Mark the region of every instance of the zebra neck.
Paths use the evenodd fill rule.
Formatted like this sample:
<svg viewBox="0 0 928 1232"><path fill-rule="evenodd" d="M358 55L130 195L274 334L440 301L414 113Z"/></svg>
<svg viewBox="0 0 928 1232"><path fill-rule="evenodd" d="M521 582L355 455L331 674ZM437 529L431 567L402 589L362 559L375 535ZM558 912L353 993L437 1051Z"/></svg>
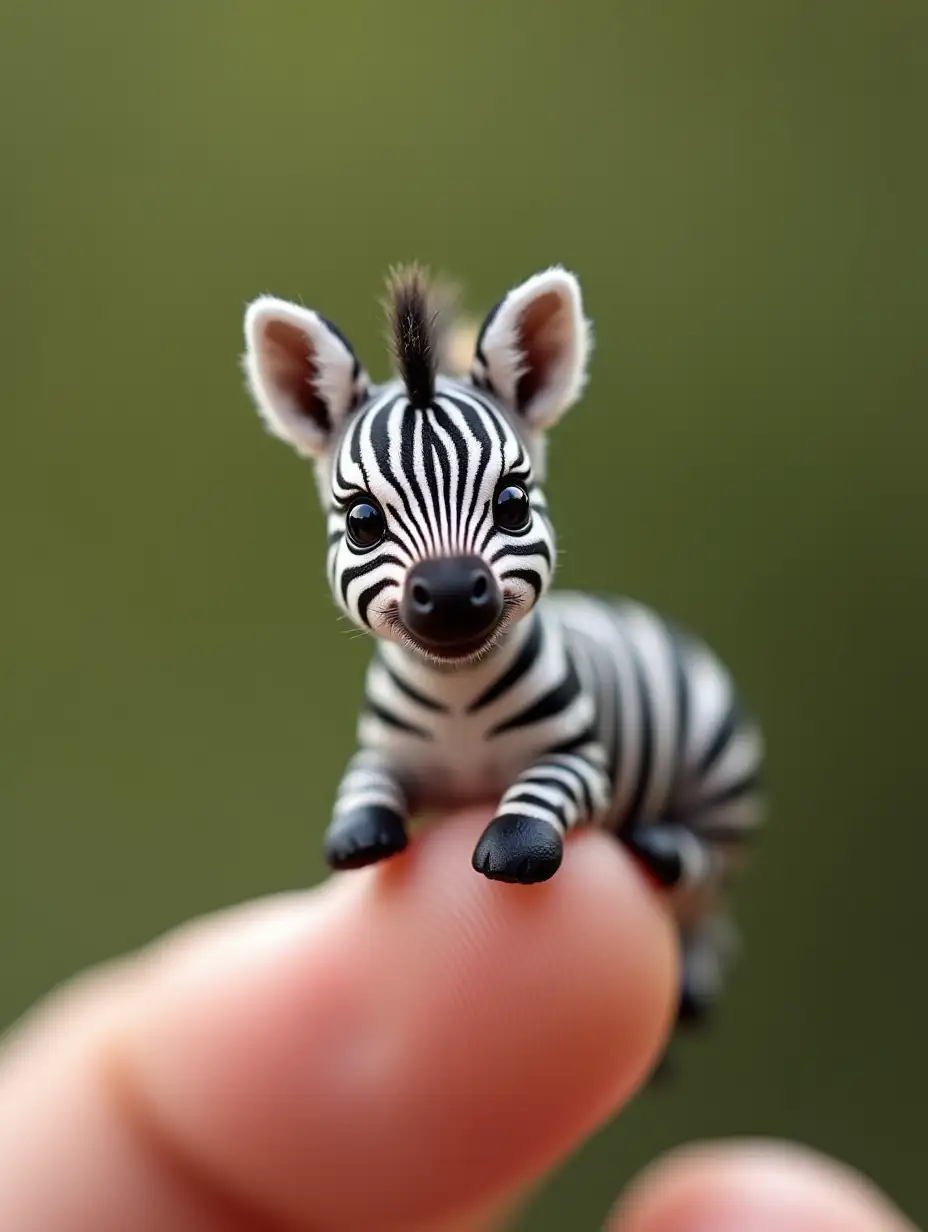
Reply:
<svg viewBox="0 0 928 1232"><path fill-rule="evenodd" d="M523 619L511 627L495 646L478 662L464 666L443 666L432 663L414 651L397 643L382 642L378 644L376 655L396 681L417 693L424 700L441 709L467 709L470 703L484 694L510 669L531 640L537 639L538 612L533 610Z"/></svg>

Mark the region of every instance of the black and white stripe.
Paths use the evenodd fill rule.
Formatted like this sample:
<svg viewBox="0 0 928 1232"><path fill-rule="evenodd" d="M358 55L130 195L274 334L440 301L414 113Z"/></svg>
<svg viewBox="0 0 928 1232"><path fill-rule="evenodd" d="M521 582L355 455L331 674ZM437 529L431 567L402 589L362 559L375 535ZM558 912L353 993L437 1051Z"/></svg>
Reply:
<svg viewBox="0 0 928 1232"><path fill-rule="evenodd" d="M268 429L315 460L319 491L327 516L327 575L335 601L357 626L378 636L357 728L358 746L338 789L325 847L332 867L356 867L402 851L411 815L477 802L492 804L495 813L474 854L474 866L491 878L532 882L554 875L567 833L581 825L602 826L620 837L667 890L678 920L684 959L683 1011L714 997L732 942L720 898L747 840L761 822L762 735L741 706L728 671L706 645L638 603L549 590L556 559L555 537L542 489L547 431L581 395L592 341L574 276L552 268L509 292L484 321L467 378L441 375L442 341L421 272L398 273L391 285L391 323L398 378L373 387L346 339L318 313L264 296L246 314L245 374ZM444 658L415 639L401 614L415 571L462 568L477 564L502 613L475 651ZM500 491L515 484L521 505L514 531L494 508ZM349 520L361 507L378 518L377 536L349 534Z"/></svg>
<svg viewBox="0 0 928 1232"><path fill-rule="evenodd" d="M487 560L506 589L512 609L528 610L548 586L554 566L555 540L543 494L534 479L528 450L507 417L486 397L465 383L440 378L435 396L429 408L416 409L398 381L378 392L365 410L348 424L333 470L328 518L328 575L336 600L354 621L376 633L391 634L391 610L398 605L407 572L419 559L477 554ZM496 484L504 474L526 486L535 516L530 532L519 536L501 533L494 524L491 503ZM355 548L345 533L345 515L355 498L373 492L388 516L388 533L382 546L372 553Z"/></svg>
<svg viewBox="0 0 928 1232"><path fill-rule="evenodd" d="M448 806L499 799L498 813L524 809L565 831L578 824L596 823L620 833L654 824L683 827L697 839L721 848L742 843L762 817L759 774L764 746L757 726L741 712L731 679L707 647L668 625L659 615L639 605L562 592L545 597L493 656L452 673L395 644L380 644L369 671L358 735L362 747L386 751L414 808ZM386 784L376 802L390 806L394 785Z"/></svg>
<svg viewBox="0 0 928 1232"><path fill-rule="evenodd" d="M731 947L731 927L721 914L724 891L764 813L759 775L764 745L757 725L741 710L731 678L709 649L639 604L599 600L578 594L556 593L543 599L493 656L453 675L395 644L380 644L369 672L358 737L362 747L385 753L396 777L374 770L364 786L376 804L391 809L399 782L410 812L486 802L494 804L497 818L515 815L542 819L561 835L584 823L604 826L634 844L645 834L670 846L681 862L681 877L669 895L681 929L687 1004L714 1000Z"/></svg>

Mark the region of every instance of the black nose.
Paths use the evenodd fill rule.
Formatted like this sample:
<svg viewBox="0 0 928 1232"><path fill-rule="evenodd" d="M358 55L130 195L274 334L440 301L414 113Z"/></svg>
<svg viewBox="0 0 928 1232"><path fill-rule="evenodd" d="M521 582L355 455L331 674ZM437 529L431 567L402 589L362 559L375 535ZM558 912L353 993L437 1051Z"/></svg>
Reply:
<svg viewBox="0 0 928 1232"><path fill-rule="evenodd" d="M502 594L493 574L479 557L463 557L425 560L414 566L408 574L400 607L400 616L407 629L430 650L465 653L478 647L496 627L503 610Z"/></svg>

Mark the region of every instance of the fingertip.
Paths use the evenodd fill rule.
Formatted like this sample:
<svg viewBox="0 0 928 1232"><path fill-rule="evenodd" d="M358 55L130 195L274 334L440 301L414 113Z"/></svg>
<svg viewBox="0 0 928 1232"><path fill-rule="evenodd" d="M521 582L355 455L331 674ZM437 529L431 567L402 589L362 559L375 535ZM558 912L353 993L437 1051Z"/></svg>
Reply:
<svg viewBox="0 0 928 1232"><path fill-rule="evenodd" d="M759 1141L711 1144L685 1148L662 1159L639 1178L618 1205L607 1227L611 1232L771 1232L789 1228L791 1232L915 1232L914 1226L859 1173L807 1148L782 1143Z"/></svg>
<svg viewBox="0 0 928 1232"><path fill-rule="evenodd" d="M320 895L302 896L269 914L230 920L164 954L151 993L137 1004L124 1040L129 1072L151 1114L210 1175L228 1178L247 1200L283 1218L336 1228L411 1226L482 1206L541 1174L617 1109L642 1082L661 1049L672 1020L677 974L673 931L659 900L612 837L588 831L570 838L561 868L551 881L530 888L491 882L471 870L470 857L487 817L468 813L431 827L388 865L337 876Z"/></svg>

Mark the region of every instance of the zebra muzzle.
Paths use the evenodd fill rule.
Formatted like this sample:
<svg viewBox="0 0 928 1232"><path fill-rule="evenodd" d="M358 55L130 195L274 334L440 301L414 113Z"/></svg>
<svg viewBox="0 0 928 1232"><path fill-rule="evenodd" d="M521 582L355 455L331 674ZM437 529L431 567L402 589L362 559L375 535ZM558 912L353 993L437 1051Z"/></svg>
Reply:
<svg viewBox="0 0 928 1232"><path fill-rule="evenodd" d="M451 657L467 655L479 649L497 628L503 612L503 597L499 585L487 564L476 556L425 559L415 565L407 576L399 611L400 618L408 631L427 650Z"/></svg>

